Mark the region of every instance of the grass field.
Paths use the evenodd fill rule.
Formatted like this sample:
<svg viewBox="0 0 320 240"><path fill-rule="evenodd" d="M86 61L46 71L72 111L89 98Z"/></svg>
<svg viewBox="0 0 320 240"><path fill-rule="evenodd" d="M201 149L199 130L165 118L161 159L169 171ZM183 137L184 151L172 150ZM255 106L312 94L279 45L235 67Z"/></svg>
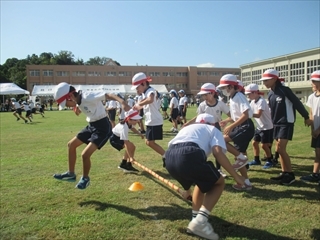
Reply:
<svg viewBox="0 0 320 240"><path fill-rule="evenodd" d="M109 143L92 156L91 185L85 190L74 189L76 182L63 182L53 179L52 174L67 171L67 141L86 125L84 114L78 117L71 111L47 111L44 118L35 114L33 123L25 124L21 121L17 122L11 113L0 113L1 131L1 143L0 196L1 206L0 239L134 239L177 239L186 240L199 238L185 234L185 229L191 218L191 205L161 182L142 170L137 174L125 174L117 168L123 155L112 148ZM209 220L220 237L227 240L246 239L286 240L293 239L320 239L320 187L316 184L308 184L299 180L300 176L307 174L312 170L314 153L310 146L310 129L304 126L302 119L298 117L295 127L294 140L289 143L288 148L297 180L292 186L281 186L270 181L269 177L279 173L279 168L264 170L256 165L248 172L255 189L249 192L238 192L230 187L234 182L230 177L226 179L226 187ZM161 157L146 146L141 138L132 134L130 140L136 144L136 160L165 178L180 186L176 181L171 178L163 167ZM165 121L164 128L164 140L158 142L165 148L174 134L169 132L172 123ZM129 186L138 180L145 187L143 191L133 192L128 190ZM79 148L76 170L79 178L82 172L81 151L84 147ZM196 111L194 106L188 109L188 117L194 116ZM251 145L248 150L249 159L253 157Z"/></svg>

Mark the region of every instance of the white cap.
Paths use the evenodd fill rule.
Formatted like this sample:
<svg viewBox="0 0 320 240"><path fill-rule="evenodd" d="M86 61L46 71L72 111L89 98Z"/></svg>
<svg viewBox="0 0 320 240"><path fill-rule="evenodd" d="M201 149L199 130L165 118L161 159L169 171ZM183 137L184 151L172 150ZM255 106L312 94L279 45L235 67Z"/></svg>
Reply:
<svg viewBox="0 0 320 240"><path fill-rule="evenodd" d="M259 80L262 81L267 80L275 78L278 79L279 77L279 72L277 70L273 69L269 69L267 70L262 74L262 78Z"/></svg>
<svg viewBox="0 0 320 240"><path fill-rule="evenodd" d="M227 74L223 76L222 76L220 80L220 84L216 87L219 88L224 87L230 85L238 85L237 78L235 75L231 74Z"/></svg>
<svg viewBox="0 0 320 240"><path fill-rule="evenodd" d="M60 83L55 87L53 96L55 100L56 100L59 105L59 110L63 110L65 106L66 102L66 98L67 99L69 94L70 86L68 83L64 82L63 82L61 83Z"/></svg>
<svg viewBox="0 0 320 240"><path fill-rule="evenodd" d="M202 85L200 91L197 95L201 95L211 93L216 92L216 88L214 84L210 83L206 83Z"/></svg>
<svg viewBox="0 0 320 240"><path fill-rule="evenodd" d="M139 120L143 117L140 116L138 111L131 109L129 111L125 112L125 119L126 121L130 119L135 120Z"/></svg>
<svg viewBox="0 0 320 240"><path fill-rule="evenodd" d="M151 82L152 80L151 78L146 76L144 73L140 72L138 73L137 73L133 76L132 81L132 85L131 90L135 90L139 85L146 81Z"/></svg>
<svg viewBox="0 0 320 240"><path fill-rule="evenodd" d="M250 84L249 85L245 87L245 94L248 94L254 92L258 92L259 90L259 88L257 84L252 84L254 83Z"/></svg>
<svg viewBox="0 0 320 240"><path fill-rule="evenodd" d="M314 71L311 75L311 76L310 80L315 81L320 81L320 70L316 70L318 71Z"/></svg>
<svg viewBox="0 0 320 240"><path fill-rule="evenodd" d="M205 123L214 124L216 122L214 117L212 115L205 113L201 113L203 114L199 114L196 119L195 122L198 123Z"/></svg>
<svg viewBox="0 0 320 240"><path fill-rule="evenodd" d="M171 89L169 93L171 93L169 94L174 93L177 97L177 92L173 89L172 90Z"/></svg>
<svg viewBox="0 0 320 240"><path fill-rule="evenodd" d="M179 93L185 94L185 91L181 89L181 90L178 91L178 93Z"/></svg>

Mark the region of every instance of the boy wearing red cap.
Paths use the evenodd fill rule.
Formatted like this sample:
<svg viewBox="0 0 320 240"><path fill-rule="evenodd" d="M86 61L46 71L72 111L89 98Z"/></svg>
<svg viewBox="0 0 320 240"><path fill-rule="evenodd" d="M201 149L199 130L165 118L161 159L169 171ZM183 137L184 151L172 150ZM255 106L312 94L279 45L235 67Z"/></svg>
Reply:
<svg viewBox="0 0 320 240"><path fill-rule="evenodd" d="M263 74L261 80L266 87L270 89L268 94L269 106L271 111L271 115L272 121L274 126L273 137L276 141L276 152L278 152L280 156L280 160L282 172L278 176L269 178L272 180L279 181L279 183L284 185L288 185L292 184L295 180L295 176L292 171L291 162L290 158L286 150L287 146L289 140L292 140L294 128L295 116L295 110L297 110L305 120L305 125L311 126L312 122L309 118L309 114L301 102L297 97L292 91L291 89L283 85L282 83L284 79L279 78L279 74L277 70L273 69L267 69Z"/></svg>
<svg viewBox="0 0 320 240"><path fill-rule="evenodd" d="M311 84L313 93L309 96L306 104L309 108L309 111L312 122L311 129L311 147L315 149L315 158L313 167L313 171L310 175L304 176L303 175L300 179L307 182L319 182L320 185L320 172L319 174L320 168L320 70L319 70L312 72L310 80L313 82Z"/></svg>
<svg viewBox="0 0 320 240"><path fill-rule="evenodd" d="M54 174L54 178L59 180L74 181L76 180L75 167L77 153L76 152L77 148L84 143L87 144L81 155L83 164L83 174L80 180L76 186L79 189L85 189L90 183L89 173L91 166L91 156L97 149L101 149L108 140L112 133L111 125L109 121L102 101L108 99L116 100L122 103L128 111L130 108L125 101L117 96L104 93L105 92L85 92L79 91L77 92L75 88L67 83L63 82L54 87L54 98L59 105L59 110L63 110L65 106L74 108L76 115L78 115L82 112L85 114L88 125L83 129L72 139L68 143L68 156L69 168L67 172L59 174Z"/></svg>
<svg viewBox="0 0 320 240"><path fill-rule="evenodd" d="M165 166L165 150L159 145L154 140L163 140L163 118L159 110L159 107L157 101L157 97L156 90L148 84L153 80L149 77L147 77L144 73L140 72L133 76L132 81L132 85L131 90L136 90L138 95L142 95L142 100L133 107L134 110L139 110L143 108L144 112L145 119L146 133L146 145L153 149L155 151L162 156L163 166Z"/></svg>

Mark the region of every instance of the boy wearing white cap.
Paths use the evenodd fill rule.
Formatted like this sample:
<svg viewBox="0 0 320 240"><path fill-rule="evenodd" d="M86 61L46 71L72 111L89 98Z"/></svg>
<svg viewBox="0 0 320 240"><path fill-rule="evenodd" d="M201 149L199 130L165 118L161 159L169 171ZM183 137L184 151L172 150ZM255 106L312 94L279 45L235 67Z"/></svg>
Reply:
<svg viewBox="0 0 320 240"><path fill-rule="evenodd" d="M276 141L276 152L278 152L280 156L280 160L282 171L278 176L269 178L272 180L278 181L284 185L288 185L292 184L295 180L295 176L292 171L291 162L290 158L286 150L287 146L289 140L292 140L294 128L295 116L295 110L297 110L305 120L305 125L311 126L312 122L309 118L308 112L300 101L290 88L287 87L282 84L283 79L279 78L279 72L274 69L267 69L263 74L261 80L266 87L270 89L268 95L269 105L271 112L271 118L274 126L273 137Z"/></svg>
<svg viewBox="0 0 320 240"><path fill-rule="evenodd" d="M163 166L165 166L165 161L164 156L165 152L163 148L154 141L163 139L163 119L158 107L156 90L150 86L149 82L153 80L149 77L147 77L144 73L140 72L133 76L132 81L132 85L131 90L136 90L138 95L142 95L142 100L135 104L133 108L135 110L139 110L143 108L144 112L145 119L146 133L146 145L150 147L155 151L162 156Z"/></svg>
<svg viewBox="0 0 320 240"><path fill-rule="evenodd" d="M230 113L229 108L223 101L218 101L217 98L218 98L216 88L214 84L210 83L206 83L201 86L200 92L196 95L200 95L201 97L204 101L202 101L197 109L197 115L205 113L207 113L213 116L215 120L215 127L221 130L219 123L222 119L222 113L226 114L229 118L230 117ZM216 161L216 166L221 175L225 177L227 175L222 172L221 167L218 161ZM196 115L195 117L190 120L186 123L185 122L184 126L188 126L190 124L194 123L197 117Z"/></svg>
<svg viewBox="0 0 320 240"><path fill-rule="evenodd" d="M245 183L243 186L236 184L232 187L237 190L251 190L252 186L247 174L247 170L244 166L246 165L248 159L245 155L249 144L253 137L254 133L254 125L251 119L253 115L251 108L244 94L238 91L238 81L236 76L232 74L226 74L220 79L220 83L218 87L221 89L224 95L230 97L230 117L227 119L220 122L221 127L227 126L223 129L224 138L227 143L227 148L229 152L236 156L236 161L233 167L239 170L242 176L246 178ZM228 142L233 142L235 146L233 146ZM241 153L238 156L236 155L239 151ZM227 123L231 123L230 125L226 126ZM237 151L234 150L235 147Z"/></svg>
<svg viewBox="0 0 320 240"><path fill-rule="evenodd" d="M168 149L166 152L166 167L171 176L177 180L186 191L182 197L187 198L191 193L190 186L195 185L192 195L192 220L188 223L187 232L207 239L216 240L220 238L214 231L208 220L210 213L218 201L224 189L225 185L224 179L220 174L211 161L207 161L207 157L212 154L235 180L240 185L244 185L244 178L236 173L225 154L226 150L226 144L222 134L214 125L216 121L212 115L205 113L198 115L195 121L198 124L192 124L181 129L177 135L168 143Z"/></svg>
<svg viewBox="0 0 320 240"><path fill-rule="evenodd" d="M257 165L261 166L260 156L260 152L259 143L261 143L261 146L265 153L267 159L263 169L268 169L274 166L273 158L270 147L273 141L273 124L271 119L271 115L269 107L265 99L260 96L264 94L258 90L260 89L257 84L250 84L245 87L245 93L249 98L251 100L250 105L253 112L253 116L256 122L256 128L254 136L252 143L254 155L254 160L248 163L250 166Z"/></svg>
<svg viewBox="0 0 320 240"><path fill-rule="evenodd" d="M186 116L188 103L188 99L186 95L184 90L179 90L178 93L180 97L179 102L179 116L183 118L183 123L186 123Z"/></svg>
<svg viewBox="0 0 320 240"><path fill-rule="evenodd" d="M311 129L311 147L315 149L315 158L313 167L313 171L311 174L306 176L302 176L300 179L307 182L318 182L320 185L320 172L319 174L320 168L320 70L317 70L312 73L310 78L313 92L308 98L306 105L309 107L309 111L312 122Z"/></svg>
<svg viewBox="0 0 320 240"><path fill-rule="evenodd" d="M19 102L17 102L15 98L11 98L11 103L14 110L13 114L17 119L17 121L19 121L21 117L25 122L26 123L28 123L27 119L22 116L22 111L21 106Z"/></svg>
<svg viewBox="0 0 320 240"><path fill-rule="evenodd" d="M138 170L133 167L131 162L134 161L135 145L131 142L129 140L129 129L135 133L141 136L142 140L145 137L140 133L133 127L141 118L141 116L139 116L139 112L132 109L129 110L129 111L125 113L125 117L124 120L120 121L112 130L112 135L110 138L110 143L113 147L119 151L125 148L125 152L123 158L123 159L118 168L123 170L126 172L138 172Z"/></svg>
<svg viewBox="0 0 320 240"><path fill-rule="evenodd" d="M83 129L72 139L68 143L68 156L69 168L67 172L59 174L54 174L54 178L59 180L74 181L76 180L75 167L77 153L76 152L77 148L84 143L87 144L81 155L83 164L83 174L80 180L76 186L79 189L85 189L90 183L89 173L91 166L91 156L97 149L101 149L108 140L112 133L111 125L107 117L107 114L103 105L102 101L107 99L107 98L121 102L126 108L128 110L130 109L126 102L117 96L104 93L105 92L86 92L78 91L77 93L75 88L67 83L63 82L54 87L54 98L59 105L59 110L61 110L65 107L73 107L77 116L82 112L85 114L88 125Z"/></svg>
<svg viewBox="0 0 320 240"><path fill-rule="evenodd" d="M178 96L177 92L174 89L170 90L170 94L171 98L169 105L170 111L170 115L171 121L173 125L173 127L171 129L172 132L177 133L178 131L177 127L178 125L177 121L178 123L179 109L179 103Z"/></svg>

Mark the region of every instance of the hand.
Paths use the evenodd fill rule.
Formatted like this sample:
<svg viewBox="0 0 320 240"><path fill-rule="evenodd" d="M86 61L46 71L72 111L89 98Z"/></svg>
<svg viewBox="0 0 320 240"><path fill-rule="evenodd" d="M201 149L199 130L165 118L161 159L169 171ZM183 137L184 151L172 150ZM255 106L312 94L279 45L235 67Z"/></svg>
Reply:
<svg viewBox="0 0 320 240"><path fill-rule="evenodd" d="M137 103L138 104L135 104L132 108L132 109L137 111L143 108L143 106L142 106Z"/></svg>
<svg viewBox="0 0 320 240"><path fill-rule="evenodd" d="M191 195L191 190L190 189L188 190L181 193L181 194L184 199L188 200L188 199Z"/></svg>
<svg viewBox="0 0 320 240"><path fill-rule="evenodd" d="M227 122L225 121L220 121L219 124L221 128L222 126L222 128L226 126L227 124Z"/></svg>
<svg viewBox="0 0 320 240"><path fill-rule="evenodd" d="M307 119L305 121L304 120L305 126L309 126L313 124L313 121L311 119Z"/></svg>
<svg viewBox="0 0 320 240"><path fill-rule="evenodd" d="M313 138L317 138L320 134L320 129L312 131L312 136Z"/></svg>
<svg viewBox="0 0 320 240"><path fill-rule="evenodd" d="M75 107L73 108L75 109L73 109L76 115L79 116L81 112L80 108L77 106Z"/></svg>
<svg viewBox="0 0 320 240"><path fill-rule="evenodd" d="M226 127L225 127L223 131L223 132L225 135L229 135L229 134L232 130L233 129L231 125Z"/></svg>
<svg viewBox="0 0 320 240"><path fill-rule="evenodd" d="M238 173L237 176L234 178L237 183L242 186L245 184L245 178L244 177L239 175Z"/></svg>

